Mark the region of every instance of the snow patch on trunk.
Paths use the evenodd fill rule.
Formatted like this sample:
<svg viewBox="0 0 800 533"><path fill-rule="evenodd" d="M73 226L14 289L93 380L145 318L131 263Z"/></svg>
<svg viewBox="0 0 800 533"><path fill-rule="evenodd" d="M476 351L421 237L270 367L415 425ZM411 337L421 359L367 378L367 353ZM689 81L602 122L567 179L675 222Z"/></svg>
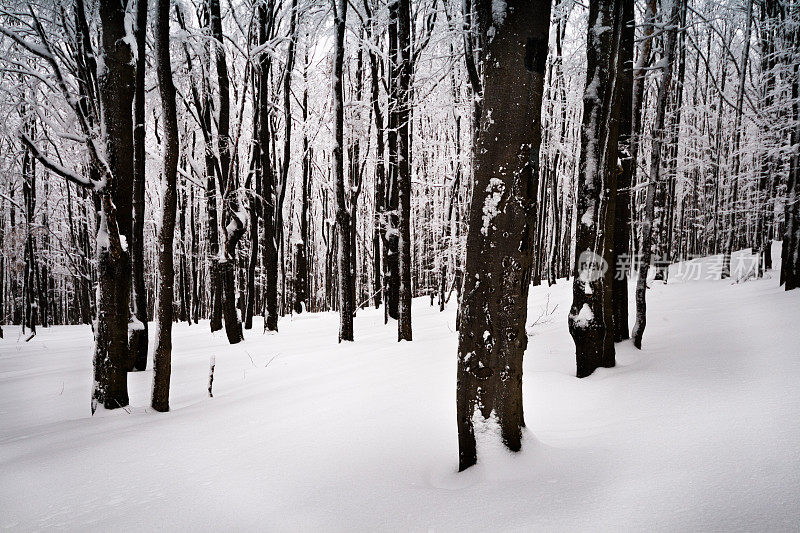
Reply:
<svg viewBox="0 0 800 533"><path fill-rule="evenodd" d="M501 201L505 188L503 181L497 178L492 178L486 189L487 194L482 211L483 213L481 233L488 236L488 230L494 217L499 213L498 207Z"/></svg>

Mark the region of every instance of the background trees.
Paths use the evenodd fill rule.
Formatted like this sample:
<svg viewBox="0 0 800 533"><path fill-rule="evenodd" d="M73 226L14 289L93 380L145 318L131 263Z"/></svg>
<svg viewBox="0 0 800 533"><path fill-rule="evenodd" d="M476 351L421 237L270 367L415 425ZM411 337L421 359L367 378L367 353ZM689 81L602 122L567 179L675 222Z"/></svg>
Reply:
<svg viewBox="0 0 800 533"><path fill-rule="evenodd" d="M277 331L279 316L301 311L339 310L346 322L363 305L384 305L386 317L398 320L398 338L411 340L411 297L438 297L440 306L461 294L467 256L480 244L468 238L468 226L484 227L468 200L487 196L480 144L482 109L487 103L483 56L494 46L491 3L406 0L349 2L347 19L334 25L334 4L326 0L190 0L169 8L172 70L176 94L177 141L174 318L206 319L235 343L260 314L266 330ZM579 375L612 363L613 343L626 337L625 285L607 276L651 271L639 258L651 253L662 278L661 263L754 247L764 259L752 272L730 272L732 281L768 274L769 242L783 239L782 279L788 289L798 286L798 70L797 5L787 2L625 1L584 5L564 0L554 3L542 84L542 140L537 154L539 178L524 210L533 235L529 273L532 284L577 275L573 333L593 332L591 363L580 364ZM96 402L111 407L125 404L124 371L146 367L147 326L162 295L157 227L164 204L165 115L154 90L159 85L153 27L155 3L71 0L31 3L11 0L0 9L0 257L0 322L25 324L26 331L52 324L94 322L98 341ZM587 249L612 265L589 294L574 261ZM584 303L602 329L580 328ZM515 88L502 79L491 87L511 99ZM641 343L644 305L635 335ZM341 247L351 249L345 261L336 259ZM596 72L607 82L592 90ZM645 277L639 279L644 304Z"/></svg>

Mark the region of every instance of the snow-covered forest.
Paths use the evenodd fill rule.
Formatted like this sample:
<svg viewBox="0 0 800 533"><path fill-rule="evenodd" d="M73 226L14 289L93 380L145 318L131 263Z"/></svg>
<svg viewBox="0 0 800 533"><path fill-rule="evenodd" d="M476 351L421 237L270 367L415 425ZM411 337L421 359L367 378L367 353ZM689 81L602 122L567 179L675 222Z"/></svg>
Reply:
<svg viewBox="0 0 800 533"><path fill-rule="evenodd" d="M800 341L800 12L795 0L5 0L0 3L0 487L0 527L15 530L599 530L794 530L800 527L800 394Z"/></svg>

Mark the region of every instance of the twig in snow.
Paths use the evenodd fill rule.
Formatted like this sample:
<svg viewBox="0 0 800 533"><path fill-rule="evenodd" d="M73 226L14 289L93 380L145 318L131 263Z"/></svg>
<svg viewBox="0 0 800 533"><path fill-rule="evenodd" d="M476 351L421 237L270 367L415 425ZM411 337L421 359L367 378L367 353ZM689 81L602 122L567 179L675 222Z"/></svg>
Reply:
<svg viewBox="0 0 800 533"><path fill-rule="evenodd" d="M212 353L210 361L210 368L208 384L208 391L209 397L213 398L212 388L213 384L215 365L215 355Z"/></svg>

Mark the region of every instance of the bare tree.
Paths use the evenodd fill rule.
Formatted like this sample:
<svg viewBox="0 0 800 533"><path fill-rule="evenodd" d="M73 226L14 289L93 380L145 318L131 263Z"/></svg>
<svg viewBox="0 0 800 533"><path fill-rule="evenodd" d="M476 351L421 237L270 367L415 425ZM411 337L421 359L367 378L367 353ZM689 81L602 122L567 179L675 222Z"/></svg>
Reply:
<svg viewBox="0 0 800 533"><path fill-rule="evenodd" d="M411 38L410 5L409 0L395 0L391 6L397 11L397 50L393 63L397 70L396 82L397 86L397 158L398 222L399 277L398 282L398 340L412 341L411 311L412 299L411 274L411 185L410 162L410 128L411 112L410 108L411 60Z"/></svg>
<svg viewBox="0 0 800 533"><path fill-rule="evenodd" d="M134 108L134 153L133 214L133 226L131 248L131 256L133 276L132 283L132 304L134 321L132 325L129 342L132 355L132 369L138 371L145 370L147 363L148 335L147 299L144 274L145 174L145 76L146 54L147 0L137 0L136 23L136 45L137 49Z"/></svg>
<svg viewBox="0 0 800 533"><path fill-rule="evenodd" d="M573 290L573 300L568 319L569 329L575 343L577 376L586 377L599 367L613 367L615 363L614 334L612 298L614 226L618 166L617 162L620 103L619 54L623 16L623 2L619 0L603 0L590 3L587 44L587 78L583 101L584 109L581 137L581 147L576 214L577 220Z"/></svg>
<svg viewBox="0 0 800 533"><path fill-rule="evenodd" d="M173 245L174 238L177 198L176 185L179 149L175 87L173 82L170 56L169 21L170 0L156 0L155 40L156 64L161 102L164 132L162 205L161 222L159 229L159 255L158 260L159 270L158 315L153 367L153 382L151 406L157 411L165 412L169 410L169 395L171 368L172 336L174 284Z"/></svg>
<svg viewBox="0 0 800 533"><path fill-rule="evenodd" d="M351 288L355 280L351 268L350 213L348 209L345 190L344 159L343 149L344 141L344 129L343 116L344 106L342 85L346 20L347 12L347 0L332 0L335 32L333 86L334 100L335 142L333 151L334 161L334 173L336 198L337 254L338 280L338 297L340 321L339 341L353 341L353 315L355 310L354 293Z"/></svg>
<svg viewBox="0 0 800 533"><path fill-rule="evenodd" d="M656 104L656 113L652 140L650 170L646 192L646 202L642 225L642 251L636 290L636 319L632 333L634 344L637 348L641 348L642 337L646 326L646 299L647 279L652 256L653 240L653 223L655 212L655 202L660 178L662 149L665 134L664 127L666 111L667 96L672 77L672 71L681 5L681 0L674 0L670 12L665 19L664 58L661 62L661 73Z"/></svg>

